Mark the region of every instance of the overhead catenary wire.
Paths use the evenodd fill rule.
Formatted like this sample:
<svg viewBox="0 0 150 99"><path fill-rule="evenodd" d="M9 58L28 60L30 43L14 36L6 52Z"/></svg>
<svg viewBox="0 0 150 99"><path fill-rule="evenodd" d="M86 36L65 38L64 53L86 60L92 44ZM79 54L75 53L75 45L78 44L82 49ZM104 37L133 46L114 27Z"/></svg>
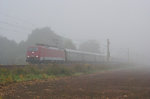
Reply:
<svg viewBox="0 0 150 99"><path fill-rule="evenodd" d="M0 21L0 25L4 25L4 24L8 26L9 26L20 29L28 30L32 30L32 28L28 28L26 27L18 25L20 24L15 24L4 21Z"/></svg>
<svg viewBox="0 0 150 99"><path fill-rule="evenodd" d="M0 19L0 26L1 32L5 33L3 32L6 31L10 31L12 33L13 32L18 33L22 33L29 32L27 33L31 32L34 28L36 28L35 24L31 23L29 20L25 20L17 17L15 17L11 15L3 13L0 13L1 18Z"/></svg>
<svg viewBox="0 0 150 99"><path fill-rule="evenodd" d="M0 12L0 16L2 16L6 18L7 16L7 18L11 18L11 20L14 20L15 18L15 21L26 23L29 23L27 24L33 27L37 27L36 24L33 23L29 20L24 19L17 17L15 17L11 15L4 13Z"/></svg>

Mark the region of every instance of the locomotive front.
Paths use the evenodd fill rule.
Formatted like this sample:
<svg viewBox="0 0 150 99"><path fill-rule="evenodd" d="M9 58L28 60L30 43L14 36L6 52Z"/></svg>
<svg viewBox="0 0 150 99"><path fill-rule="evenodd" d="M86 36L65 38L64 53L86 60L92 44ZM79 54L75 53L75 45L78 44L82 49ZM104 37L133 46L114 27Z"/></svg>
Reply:
<svg viewBox="0 0 150 99"><path fill-rule="evenodd" d="M40 62L40 48L38 47L29 47L27 50L26 58L26 62L31 63L36 63Z"/></svg>

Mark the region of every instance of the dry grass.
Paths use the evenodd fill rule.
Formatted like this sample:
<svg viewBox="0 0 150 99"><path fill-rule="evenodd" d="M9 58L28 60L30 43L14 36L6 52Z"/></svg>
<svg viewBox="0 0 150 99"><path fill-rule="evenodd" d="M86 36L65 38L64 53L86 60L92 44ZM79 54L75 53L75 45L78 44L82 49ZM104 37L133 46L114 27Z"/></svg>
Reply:
<svg viewBox="0 0 150 99"><path fill-rule="evenodd" d="M109 66L105 64L98 65L86 64L49 64L47 65L28 65L24 67L19 67L8 69L10 68L0 68L0 84L8 84L13 82L17 82L30 80L41 79L46 79L50 77L62 76L66 76L77 75L90 73L94 72L107 70L118 67L116 66Z"/></svg>

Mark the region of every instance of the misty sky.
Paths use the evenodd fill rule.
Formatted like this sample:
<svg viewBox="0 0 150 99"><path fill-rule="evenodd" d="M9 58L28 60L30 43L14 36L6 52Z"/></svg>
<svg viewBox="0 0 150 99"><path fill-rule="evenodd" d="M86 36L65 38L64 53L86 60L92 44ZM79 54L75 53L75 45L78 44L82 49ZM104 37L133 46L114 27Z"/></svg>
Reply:
<svg viewBox="0 0 150 99"><path fill-rule="evenodd" d="M48 26L54 31L58 34L73 39L73 41L77 43L85 41L89 39L95 39L100 41L102 45L106 45L105 42L108 37L111 41L111 50L114 50L119 53L126 53L128 47L135 53L140 53L144 55L150 55L150 48L149 44L150 40L150 0L0 0L0 35L6 36L10 39L13 39L19 42L26 39L29 33L30 34L32 29Z"/></svg>

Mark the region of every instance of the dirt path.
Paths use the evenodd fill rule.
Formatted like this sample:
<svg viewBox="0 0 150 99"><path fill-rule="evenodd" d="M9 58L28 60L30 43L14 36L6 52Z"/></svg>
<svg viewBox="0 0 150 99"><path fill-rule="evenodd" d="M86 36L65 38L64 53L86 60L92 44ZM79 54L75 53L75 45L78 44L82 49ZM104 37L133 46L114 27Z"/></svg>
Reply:
<svg viewBox="0 0 150 99"><path fill-rule="evenodd" d="M4 99L82 99L132 99L150 99L150 68L145 68L147 69L140 69L120 70L112 71L100 73L85 75L83 75L75 77L68 77L51 80L36 81L20 83L16 84L12 84L4 88L1 88L0 91L1 95L5 95L1 98Z"/></svg>

